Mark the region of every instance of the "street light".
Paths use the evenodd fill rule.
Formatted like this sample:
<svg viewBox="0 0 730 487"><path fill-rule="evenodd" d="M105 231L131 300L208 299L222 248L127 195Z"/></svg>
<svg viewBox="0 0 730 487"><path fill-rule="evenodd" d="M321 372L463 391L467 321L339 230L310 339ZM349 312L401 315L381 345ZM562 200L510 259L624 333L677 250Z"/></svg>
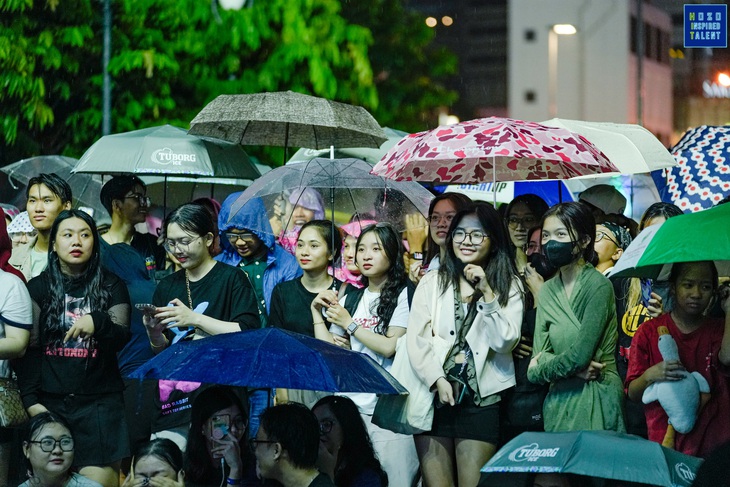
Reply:
<svg viewBox="0 0 730 487"><path fill-rule="evenodd" d="M577 33L576 27L571 24L555 24L549 27L548 36L548 95L549 115L551 119L557 117L557 88L558 66L558 40L560 35L573 35Z"/></svg>
<svg viewBox="0 0 730 487"><path fill-rule="evenodd" d="M730 87L730 76L724 72L720 72L717 77L718 83L722 86L726 87Z"/></svg>

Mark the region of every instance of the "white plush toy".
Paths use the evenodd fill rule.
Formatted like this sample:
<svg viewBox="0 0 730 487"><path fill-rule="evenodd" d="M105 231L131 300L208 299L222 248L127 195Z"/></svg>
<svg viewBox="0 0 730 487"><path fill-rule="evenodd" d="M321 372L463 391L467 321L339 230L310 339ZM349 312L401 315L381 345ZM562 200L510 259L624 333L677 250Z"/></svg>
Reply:
<svg viewBox="0 0 730 487"><path fill-rule="evenodd" d="M685 434L691 431L695 424L701 404L702 395L702 406L709 397L709 385L706 379L698 372L691 372L683 371L684 378L677 381L665 381L655 382L649 385L644 392L642 400L645 405L658 400L668 417L668 423L667 432L662 443L665 447L674 448L674 431ZM658 327L659 338L658 348L664 360L679 360L679 356L677 344L665 326Z"/></svg>

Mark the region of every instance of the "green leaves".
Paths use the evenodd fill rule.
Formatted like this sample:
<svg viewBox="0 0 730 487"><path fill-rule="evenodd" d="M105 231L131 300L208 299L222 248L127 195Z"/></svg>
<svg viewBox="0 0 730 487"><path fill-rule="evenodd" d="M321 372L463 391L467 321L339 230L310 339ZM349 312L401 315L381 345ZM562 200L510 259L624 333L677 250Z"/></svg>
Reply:
<svg viewBox="0 0 730 487"><path fill-rule="evenodd" d="M112 132L119 132L167 123L184 127L207 102L220 94L293 90L365 106L374 112L381 123L407 128L421 124L435 106L453 101L453 95L430 77L431 71L448 76L455 66L448 56L429 58L430 31L403 9L400 0L373 0L368 2L341 0L275 0L255 1L252 7L238 11L212 10L210 0L110 0L113 11L112 48L109 70L112 80ZM98 0L63 0L56 3L48 0L0 0L0 102L4 109L0 119L0 154L14 153L26 157L42 153L61 153L78 156L101 135L101 97L103 26L102 3ZM11 147L17 140L22 146Z"/></svg>

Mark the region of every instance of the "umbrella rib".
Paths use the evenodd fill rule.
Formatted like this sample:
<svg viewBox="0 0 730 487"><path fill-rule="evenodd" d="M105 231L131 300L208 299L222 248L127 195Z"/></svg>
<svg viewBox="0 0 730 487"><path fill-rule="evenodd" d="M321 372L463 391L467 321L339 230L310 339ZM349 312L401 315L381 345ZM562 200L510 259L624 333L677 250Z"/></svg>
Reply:
<svg viewBox="0 0 730 487"><path fill-rule="evenodd" d="M243 141L248 128L250 124L250 121L247 121L245 124L240 136L238 144L241 145L243 145Z"/></svg>

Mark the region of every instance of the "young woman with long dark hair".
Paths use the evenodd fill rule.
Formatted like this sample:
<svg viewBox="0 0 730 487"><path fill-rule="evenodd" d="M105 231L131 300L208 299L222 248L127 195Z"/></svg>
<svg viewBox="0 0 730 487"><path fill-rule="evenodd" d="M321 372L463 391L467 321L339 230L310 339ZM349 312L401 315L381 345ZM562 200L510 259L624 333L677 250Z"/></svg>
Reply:
<svg viewBox="0 0 730 487"><path fill-rule="evenodd" d="M503 222L496 210L489 203L478 202L468 206L453 217L446 241L446 253L438 272L428 272L422 280L414 296L407 334L407 349L414 371L428 387L436 391L434 417L431 431L415 437L425 485L445 485L476 486L479 479L479 470L494 453L499 443L499 404L501 392L515 385L514 366L511 352L518 342L524 309L522 285L515 268ZM447 345L446 357L440 356L436 344L437 339Z"/></svg>
<svg viewBox="0 0 730 487"><path fill-rule="evenodd" d="M255 462L248 445L247 429L248 425L247 409L237 394L229 387L213 386L202 391L194 401L191 414L191 419L184 461L185 469L185 478L187 486L218 486L226 479L227 485L247 486L260 485L255 472Z"/></svg>
<svg viewBox="0 0 730 487"><path fill-rule="evenodd" d="M361 289L351 289L342 299L332 290L322 291L312 302L311 311L315 324L315 337L334 343L334 335L349 336L351 350L367 354L388 371L392 363L397 340L406 333L409 311L406 284L407 279L403 262L403 245L399 234L389 223L379 223L364 228L357 241L356 262L361 271L365 287ZM374 394L347 394L357 405L368 427L374 446L393 485L410 485L417 469L417 461L411 437L396 434L373 425L371 421L377 398ZM331 325L330 329L321 318L323 309Z"/></svg>
<svg viewBox="0 0 730 487"><path fill-rule="evenodd" d="M410 280L417 284L427 270L437 270L445 256L446 250L446 240L452 220L457 213L472 202L469 197L460 193L449 192L437 196L430 202L428 215L429 227L425 253L422 261L413 262L408 270Z"/></svg>
<svg viewBox="0 0 730 487"><path fill-rule="evenodd" d="M330 275L329 270L339 259L342 241L339 231L330 220L312 220L302 225L295 246L295 257L303 272L301 277L280 283L273 289L269 325L314 337L314 322L324 321L321 314L312 321L309 310L312 300L322 291L330 289L337 293L342 282Z"/></svg>
<svg viewBox="0 0 730 487"><path fill-rule="evenodd" d="M337 487L388 487L388 478L376 455L365 424L360 415L357 406L350 398L341 396L326 396L318 401L312 409L319 422L321 435L317 466L320 471L328 475Z"/></svg>
<svg viewBox="0 0 730 487"><path fill-rule="evenodd" d="M123 383L119 370L116 355L129 340L130 301L126 286L117 276L101 269L100 240L93 218L81 210L64 210L57 217L50 231L48 267L28 284L34 310L34 338L26 355L18 361L17 368L23 401L31 416L49 410L65 418L77 434L74 464L81 474L106 486L118 485L120 461L129 454L127 425L124 418Z"/></svg>
<svg viewBox="0 0 730 487"><path fill-rule="evenodd" d="M588 206L581 203L573 202L555 205L545 214L542 226L542 248L549 263L559 269L558 274L543 285L538 301L532 360L528 369L528 380L537 383L552 383L543 406L545 431L567 431L599 429L625 431L623 408L624 395L615 362L616 330L616 312L613 285L589 263L593 260L596 231L595 219Z"/></svg>

